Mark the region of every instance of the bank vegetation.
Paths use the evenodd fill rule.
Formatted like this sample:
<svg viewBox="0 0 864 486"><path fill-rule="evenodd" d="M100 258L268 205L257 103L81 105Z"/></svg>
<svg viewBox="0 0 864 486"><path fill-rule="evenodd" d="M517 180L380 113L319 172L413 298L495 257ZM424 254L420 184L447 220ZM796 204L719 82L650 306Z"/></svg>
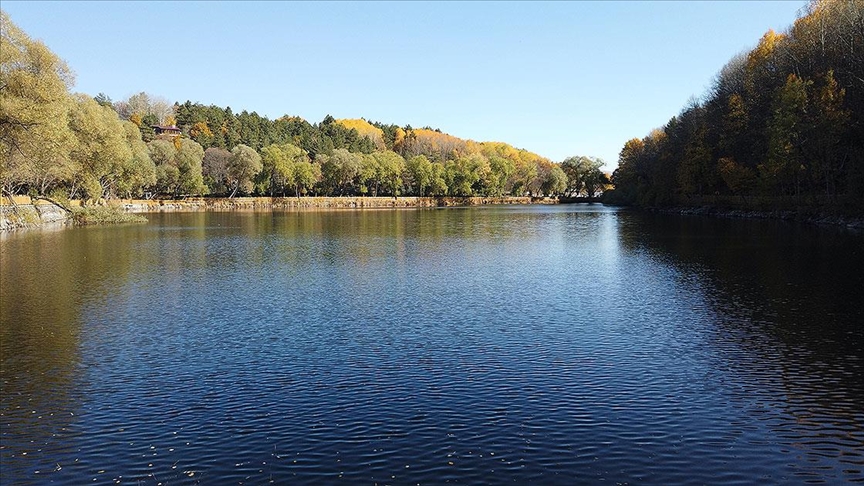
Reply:
<svg viewBox="0 0 864 486"><path fill-rule="evenodd" d="M336 119L328 115L318 124L291 115L272 120L255 113L190 102L172 103L144 92L116 102L101 93L95 97L72 93L73 75L68 66L42 43L30 38L0 11L1 34L0 67L0 186L5 196L20 195L58 199L179 198L208 195L232 198L242 196L298 197L307 196L434 196L461 197L540 196L597 197L608 186L608 177L600 171L604 161L586 156L573 156L559 163L505 143L464 140L429 127L416 128L357 119Z"/></svg>

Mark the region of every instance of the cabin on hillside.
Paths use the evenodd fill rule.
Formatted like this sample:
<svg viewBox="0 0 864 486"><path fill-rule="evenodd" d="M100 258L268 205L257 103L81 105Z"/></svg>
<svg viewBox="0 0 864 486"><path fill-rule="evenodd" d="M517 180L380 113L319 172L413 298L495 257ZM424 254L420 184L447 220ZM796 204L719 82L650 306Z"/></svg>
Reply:
<svg viewBox="0 0 864 486"><path fill-rule="evenodd" d="M181 129L174 125L167 126L155 125L150 126L154 131L156 136L162 135L170 138L177 137L181 135Z"/></svg>

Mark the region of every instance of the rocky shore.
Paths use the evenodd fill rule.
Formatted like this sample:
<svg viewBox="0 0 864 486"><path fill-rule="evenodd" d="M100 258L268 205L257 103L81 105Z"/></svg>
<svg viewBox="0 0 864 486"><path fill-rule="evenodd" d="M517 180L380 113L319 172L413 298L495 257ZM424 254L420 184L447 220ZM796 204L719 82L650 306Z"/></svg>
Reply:
<svg viewBox="0 0 864 486"><path fill-rule="evenodd" d="M0 232L26 228L60 226L68 224L72 221L72 214L64 208L45 200L33 200L25 196L16 196L14 197L4 197L0 203Z"/></svg>

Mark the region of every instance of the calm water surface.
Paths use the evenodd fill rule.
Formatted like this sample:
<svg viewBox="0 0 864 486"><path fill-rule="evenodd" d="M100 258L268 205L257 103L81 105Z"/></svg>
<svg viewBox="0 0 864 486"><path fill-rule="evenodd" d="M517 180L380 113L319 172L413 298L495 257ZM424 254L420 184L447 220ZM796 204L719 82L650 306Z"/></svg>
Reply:
<svg viewBox="0 0 864 486"><path fill-rule="evenodd" d="M477 483L783 484L864 482L864 237L841 230L762 221L744 221L641 214L585 205L424 210L153 214L150 224L11 234L0 242L0 481L4 484L142 484L287 483L404 484Z"/></svg>

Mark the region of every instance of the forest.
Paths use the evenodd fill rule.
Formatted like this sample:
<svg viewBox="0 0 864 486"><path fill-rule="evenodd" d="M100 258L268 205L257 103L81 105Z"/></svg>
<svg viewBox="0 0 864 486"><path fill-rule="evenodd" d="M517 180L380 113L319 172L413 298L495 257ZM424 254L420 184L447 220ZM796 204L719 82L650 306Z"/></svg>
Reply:
<svg viewBox="0 0 864 486"><path fill-rule="evenodd" d="M417 128L357 119L336 119L328 115L316 124L293 115L271 120L256 113L191 102L178 103L142 92L116 102L101 92L95 97L70 92L75 78L66 63L41 42L32 39L12 22L6 13L0 12L3 45L0 54L0 181L4 195L26 194L38 197L92 200L111 198L264 195L271 196L340 195L495 196L509 195L599 197L610 181L601 171L602 159L578 155L556 163L534 153L504 143L464 140L429 127Z"/></svg>
<svg viewBox="0 0 864 486"><path fill-rule="evenodd" d="M718 73L710 89L701 99L694 99L676 116L641 139L635 138L625 143L612 179L615 189L606 194L604 201L653 207L715 204L738 208L777 209L808 207L848 213L864 213L864 3L860 0L815 0L808 4L791 27L783 32L767 31L754 48L733 57Z"/></svg>

